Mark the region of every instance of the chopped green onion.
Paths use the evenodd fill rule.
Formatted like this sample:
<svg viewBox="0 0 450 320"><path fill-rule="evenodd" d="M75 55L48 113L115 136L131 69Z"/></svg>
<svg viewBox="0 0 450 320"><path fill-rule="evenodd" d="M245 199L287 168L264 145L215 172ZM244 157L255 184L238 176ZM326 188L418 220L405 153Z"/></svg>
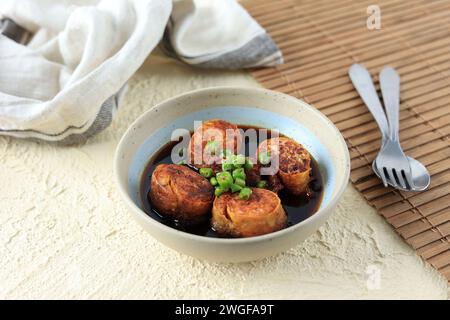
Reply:
<svg viewBox="0 0 450 320"><path fill-rule="evenodd" d="M206 178L208 178L212 177L213 174L213 170L210 168L200 168L199 171L200 175L201 175Z"/></svg>
<svg viewBox="0 0 450 320"><path fill-rule="evenodd" d="M253 168L253 164L251 160L248 158L246 158L244 166L244 169L247 171L251 170Z"/></svg>
<svg viewBox="0 0 450 320"><path fill-rule="evenodd" d="M258 181L256 186L258 187L256 188L267 188L268 184L269 183L265 180L260 180L262 181Z"/></svg>
<svg viewBox="0 0 450 320"><path fill-rule="evenodd" d="M217 179L215 178L217 177L211 177L210 180L210 182L212 186L216 186L218 183Z"/></svg>
<svg viewBox="0 0 450 320"><path fill-rule="evenodd" d="M228 149L223 149L221 153L222 158L227 158L231 156L232 154L232 152Z"/></svg>
<svg viewBox="0 0 450 320"><path fill-rule="evenodd" d="M235 167L231 164L227 163L223 163L222 166L222 170L227 171L232 171L234 168Z"/></svg>
<svg viewBox="0 0 450 320"><path fill-rule="evenodd" d="M244 169L242 168L237 168L239 169L234 169L232 173L233 178L235 179L239 178L244 180L246 179L246 175Z"/></svg>
<svg viewBox="0 0 450 320"><path fill-rule="evenodd" d="M217 153L218 149L218 145L217 141L208 141L205 147L205 151L211 154L211 155L215 155Z"/></svg>
<svg viewBox="0 0 450 320"><path fill-rule="evenodd" d="M178 162L178 165L185 165L186 163L186 161L184 160L180 160L182 161Z"/></svg>
<svg viewBox="0 0 450 320"><path fill-rule="evenodd" d="M263 152L259 154L258 158L259 162L263 165L266 165L270 163L270 156L269 152Z"/></svg>
<svg viewBox="0 0 450 320"><path fill-rule="evenodd" d="M231 188L231 192L234 193L239 191L243 188L242 187L236 184L232 184L230 190Z"/></svg>
<svg viewBox="0 0 450 320"><path fill-rule="evenodd" d="M247 200L249 199L252 193L252 190L251 189L246 187L247 188L243 188L240 192L239 195L240 199Z"/></svg>
<svg viewBox="0 0 450 320"><path fill-rule="evenodd" d="M242 187L245 187L246 183L244 179L238 178L236 178L234 182L234 184L238 185Z"/></svg>
<svg viewBox="0 0 450 320"><path fill-rule="evenodd" d="M219 197L219 196L228 191L228 189L224 188L223 188L219 186L220 187L216 187L215 190L215 196Z"/></svg>
<svg viewBox="0 0 450 320"><path fill-rule="evenodd" d="M238 155L235 155L231 156L232 161L231 159L233 165L237 168L238 168L242 167L245 163L245 156L241 154Z"/></svg>
<svg viewBox="0 0 450 320"><path fill-rule="evenodd" d="M216 176L217 181L220 187L226 189L230 188L233 183L233 179L231 174L229 172L225 171L218 173Z"/></svg>
<svg viewBox="0 0 450 320"><path fill-rule="evenodd" d="M225 171L232 171L234 168L233 164L231 163L231 159L229 158L225 158L224 160L223 158L222 165L222 170Z"/></svg>

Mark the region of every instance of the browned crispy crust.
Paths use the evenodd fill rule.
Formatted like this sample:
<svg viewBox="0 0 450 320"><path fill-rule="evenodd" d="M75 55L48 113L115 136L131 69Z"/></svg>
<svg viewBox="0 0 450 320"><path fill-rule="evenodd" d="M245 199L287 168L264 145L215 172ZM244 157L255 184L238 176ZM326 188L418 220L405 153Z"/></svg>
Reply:
<svg viewBox="0 0 450 320"><path fill-rule="evenodd" d="M310 179L311 163L311 157L308 151L303 146L292 139L285 137L280 137L263 141L258 148L258 154L269 151L271 159L278 155L279 157L279 169L278 174L284 186L293 194L301 194L305 192Z"/></svg>
<svg viewBox="0 0 450 320"><path fill-rule="evenodd" d="M189 155L189 163L198 168L209 167L216 171L220 171L221 166L220 165L222 158L221 154L212 155L204 151L206 144L210 141L216 141L220 150L229 149L233 152L236 153L242 142L242 134L236 125L220 119L214 119L203 122L202 126L195 130L188 145ZM198 159L202 159L202 163L196 163Z"/></svg>
<svg viewBox="0 0 450 320"><path fill-rule="evenodd" d="M252 194L249 200L241 200L238 193L227 193L215 198L212 213L212 226L219 234L234 237L248 237L266 234L279 230L285 227L287 221L287 217L279 198L275 193L264 189L252 188Z"/></svg>
<svg viewBox="0 0 450 320"><path fill-rule="evenodd" d="M205 220L209 216L214 196L214 190L208 180L192 170L184 166L172 164L160 164L155 169L151 178L151 187L149 195L152 204L158 212L176 219L184 223L189 223L194 224Z"/></svg>

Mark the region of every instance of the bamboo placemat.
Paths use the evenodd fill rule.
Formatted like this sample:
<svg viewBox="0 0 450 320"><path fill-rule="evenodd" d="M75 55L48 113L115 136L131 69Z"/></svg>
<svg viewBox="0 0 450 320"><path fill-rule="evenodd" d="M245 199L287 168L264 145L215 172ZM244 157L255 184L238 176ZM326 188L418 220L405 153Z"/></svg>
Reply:
<svg viewBox="0 0 450 320"><path fill-rule="evenodd" d="M252 75L266 87L298 97L315 106L333 121L345 137L350 151L352 164L351 181L367 200L421 256L437 269L450 281L450 46L450 0L380 0L376 2L381 11L381 30L371 30L367 28L367 6L374 4L372 0L332 0L247 0L242 3L272 37L283 51L285 63L275 68L253 70ZM420 193L406 193L383 187L371 170L371 164L380 146L380 136L377 126L367 108L362 102L347 75L348 68L355 62L365 64L377 83L379 70L386 65L395 66L401 77L401 90L400 139L406 153L424 163L432 175L430 190Z"/></svg>

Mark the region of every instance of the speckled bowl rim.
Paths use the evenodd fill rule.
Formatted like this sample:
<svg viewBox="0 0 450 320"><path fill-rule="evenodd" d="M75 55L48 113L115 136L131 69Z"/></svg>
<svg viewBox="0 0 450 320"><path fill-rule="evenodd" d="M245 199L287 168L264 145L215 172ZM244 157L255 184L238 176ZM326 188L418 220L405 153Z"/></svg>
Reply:
<svg viewBox="0 0 450 320"><path fill-rule="evenodd" d="M338 203L348 184L350 173L350 155L345 141L342 135L338 129L325 115L315 108L301 100L283 93L266 89L258 88L250 88L227 86L215 86L217 87L204 88L191 91L182 94L165 100L157 104L138 117L127 129L120 140L117 146L114 158L114 177L120 193L122 197L128 205L135 212L155 227L179 237L182 239L200 241L213 244L218 243L236 244L261 242L284 236L289 233L295 232L305 224L311 224L323 214L330 210ZM342 182L336 186L337 189L335 194L325 206L321 208L311 216L304 220L296 224L278 231L263 235L246 238L216 238L197 235L178 230L158 222L137 206L128 194L127 187L121 184L119 176L120 156L122 150L127 144L133 134L133 128L144 118L169 104L174 100L179 100L197 94L217 94L218 91L240 91L240 93L251 95L256 93L261 94L268 94L283 97L303 106L309 109L319 118L328 125L336 133L335 138L340 147L344 157L344 172Z"/></svg>

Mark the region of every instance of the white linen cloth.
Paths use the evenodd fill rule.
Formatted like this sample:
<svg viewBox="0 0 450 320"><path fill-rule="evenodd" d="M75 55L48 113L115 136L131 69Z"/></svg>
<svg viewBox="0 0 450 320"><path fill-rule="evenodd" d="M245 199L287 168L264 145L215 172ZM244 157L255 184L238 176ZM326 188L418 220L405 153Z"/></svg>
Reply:
<svg viewBox="0 0 450 320"><path fill-rule="evenodd" d="M174 2L164 0L0 0L0 16L14 21L0 38L0 134L24 138L33 138L70 143L82 141L107 127L110 123L129 79L163 38L161 44L165 51L187 63L203 67L216 68L240 68L275 65L282 62L282 54L262 27L234 0L183 0ZM21 45L15 35L24 28L31 34L31 41Z"/></svg>

